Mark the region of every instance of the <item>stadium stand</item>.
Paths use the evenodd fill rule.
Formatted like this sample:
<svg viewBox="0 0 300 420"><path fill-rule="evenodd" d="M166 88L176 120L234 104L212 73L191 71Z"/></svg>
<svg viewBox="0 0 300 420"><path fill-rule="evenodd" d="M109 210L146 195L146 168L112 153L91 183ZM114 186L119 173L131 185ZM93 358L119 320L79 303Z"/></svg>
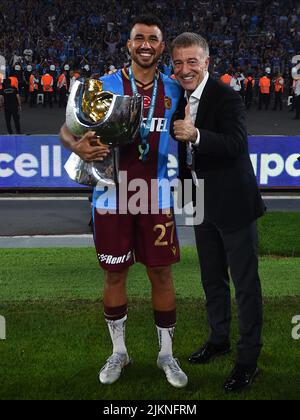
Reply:
<svg viewBox="0 0 300 420"><path fill-rule="evenodd" d="M19 83L19 90L26 103L30 95L30 77L33 72L39 77L39 92L42 93L41 78L48 71L53 78L53 89L54 103L57 103L60 93L57 86L60 75L65 71L69 90L72 80L80 75L102 75L129 62L126 47L130 22L136 14L155 12L164 22L167 45L179 32L192 31L202 34L209 40L211 49L211 71L217 78L227 73L240 75L242 87L241 94L245 95L245 79L250 73L255 81L254 97L259 96L259 81L266 69L270 69L273 91L277 74L281 74L285 82L284 94L292 95L291 58L300 52L300 3L295 0L243 0L203 1L179 0L127 1L105 0L98 2L91 0L22 0L18 2L5 2L0 8L0 54L6 58L6 76L17 76ZM167 48L160 66L164 73L171 75L172 68Z"/></svg>

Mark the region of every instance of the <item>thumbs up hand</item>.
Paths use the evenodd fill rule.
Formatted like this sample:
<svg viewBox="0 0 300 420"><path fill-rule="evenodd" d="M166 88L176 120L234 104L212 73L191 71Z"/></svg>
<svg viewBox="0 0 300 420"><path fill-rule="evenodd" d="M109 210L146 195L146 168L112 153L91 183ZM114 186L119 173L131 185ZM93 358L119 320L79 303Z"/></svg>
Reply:
<svg viewBox="0 0 300 420"><path fill-rule="evenodd" d="M174 132L176 140L184 142L192 142L192 143L196 142L198 134L197 130L195 127L191 117L190 110L190 104L188 103L185 109L185 116L184 120L178 120L174 122Z"/></svg>
<svg viewBox="0 0 300 420"><path fill-rule="evenodd" d="M188 103L185 108L185 119L183 120L187 121L191 121L192 123L192 120L190 110L190 103Z"/></svg>

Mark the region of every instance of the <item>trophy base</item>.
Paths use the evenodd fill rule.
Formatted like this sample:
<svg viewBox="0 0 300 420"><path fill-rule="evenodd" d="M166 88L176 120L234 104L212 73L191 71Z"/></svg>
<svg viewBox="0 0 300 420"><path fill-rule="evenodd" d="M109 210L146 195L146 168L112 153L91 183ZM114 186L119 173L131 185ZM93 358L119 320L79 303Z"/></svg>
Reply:
<svg viewBox="0 0 300 420"><path fill-rule="evenodd" d="M75 182L79 184L93 187L100 186L106 186L108 187L116 185L118 170L116 166L117 158L116 160L117 151L113 149L113 153L111 153L102 161L84 162L79 156L74 153L71 154L69 158L64 167L70 178Z"/></svg>

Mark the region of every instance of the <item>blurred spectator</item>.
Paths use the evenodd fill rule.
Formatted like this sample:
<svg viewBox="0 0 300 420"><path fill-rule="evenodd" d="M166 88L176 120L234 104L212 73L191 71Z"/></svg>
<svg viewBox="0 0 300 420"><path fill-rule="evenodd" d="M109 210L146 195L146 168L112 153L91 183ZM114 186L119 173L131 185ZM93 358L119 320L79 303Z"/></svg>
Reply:
<svg viewBox="0 0 300 420"><path fill-rule="evenodd" d="M39 89L39 80L38 75L36 71L33 71L30 76L29 80L29 84L30 102L30 107L35 107L36 105L37 94Z"/></svg>
<svg viewBox="0 0 300 420"><path fill-rule="evenodd" d="M273 80L274 89L275 97L274 107L273 110L276 111L278 106L281 111L283 108L283 102L282 97L284 90L284 80L281 74L277 73L275 78Z"/></svg>
<svg viewBox="0 0 300 420"><path fill-rule="evenodd" d="M33 69L31 65L29 64L28 64L25 69L23 77L24 83L24 89L25 103L27 103L30 95L30 78L32 74Z"/></svg>
<svg viewBox="0 0 300 420"><path fill-rule="evenodd" d="M18 77L17 79L17 77L13 75L14 76L11 76L7 79L10 79L11 85L13 87L17 89L18 91L19 87Z"/></svg>
<svg viewBox="0 0 300 420"><path fill-rule="evenodd" d="M241 82L240 75L239 73L235 73L230 82L230 87L236 92L240 94L242 93L242 86Z"/></svg>
<svg viewBox="0 0 300 420"><path fill-rule="evenodd" d="M50 72L47 72L42 76L41 81L41 85L43 90L44 98L44 103L43 105L45 108L48 104L51 109L53 106L52 102L53 96L53 88L54 82L53 77L48 73Z"/></svg>
<svg viewBox="0 0 300 420"><path fill-rule="evenodd" d="M56 97L57 91L58 73L57 74L56 66L53 64L51 64L49 70L50 68L49 74L52 76L53 80L53 87L52 98L54 103L57 103L57 95Z"/></svg>
<svg viewBox="0 0 300 420"><path fill-rule="evenodd" d="M103 68L109 59L115 67L120 67L127 61L126 46L130 22L135 15L143 13L153 13L158 15L164 22L167 43L182 31L190 31L197 32L209 38L213 58L212 63L213 72L220 75L228 69L242 67L245 72L255 73L270 67L272 73L279 72L283 74L289 70L291 57L296 54L300 46L300 5L298 0L277 0L235 1L207 0L203 2L195 2L191 0L135 0L129 1L103 0L99 3L92 0L21 0L17 2L4 2L1 6L3 24L0 33L0 47L11 67L18 63L39 65L44 69L52 64L58 68L67 63L73 68L81 68L88 63L92 72L96 70L103 74ZM166 53L165 72L170 73L169 58Z"/></svg>
<svg viewBox="0 0 300 420"><path fill-rule="evenodd" d="M228 85L232 84L231 83L232 77L231 73L230 75L229 72L225 72L224 75L223 73L220 79L222 82Z"/></svg>
<svg viewBox="0 0 300 420"><path fill-rule="evenodd" d="M76 69L75 71L71 71L70 74L70 80L69 93L71 90L73 85L77 79L81 77L79 70Z"/></svg>
<svg viewBox="0 0 300 420"><path fill-rule="evenodd" d="M12 86L10 78L7 78L3 83L3 88L0 92L0 105L1 109L4 108L5 119L7 128L8 134L13 134L11 123L11 118L13 118L17 134L21 134L20 121L21 101L17 88Z"/></svg>
<svg viewBox="0 0 300 420"><path fill-rule="evenodd" d="M87 63L83 68L81 74L82 72L82 76L86 78L90 78L91 76L91 70L89 65Z"/></svg>
<svg viewBox="0 0 300 420"><path fill-rule="evenodd" d="M300 2L296 0L208 0L201 2L195 2L191 0L103 0L99 2L92 0L21 0L17 2L9 1L1 3L0 54L4 55L8 64L8 75L15 75L15 65L22 67L17 76L20 94L27 98L28 82L27 65L31 65L41 77L51 66L55 66L55 74L51 74L54 79L54 96L56 91L55 84L64 70L68 88L71 84L70 72L79 69L83 76L88 77L92 74L102 75L129 63L126 47L130 23L137 14L146 13L154 13L163 20L165 31L165 39L167 46L180 32L191 31L204 35L209 41L211 52L210 72L217 77L227 74L227 83L230 84L230 75L235 73L250 74L257 83L268 67L271 80L278 71L287 81L291 70L291 58L300 52ZM172 66L167 48L159 67L167 75L172 75ZM241 80L241 94L246 96L245 81ZM290 82L286 92L292 86Z"/></svg>
<svg viewBox="0 0 300 420"><path fill-rule="evenodd" d="M253 100L255 84L255 81L251 73L246 77L245 82L245 102L246 108L249 110L251 108Z"/></svg>
<svg viewBox="0 0 300 420"><path fill-rule="evenodd" d="M65 69L62 74L59 76L58 81L57 87L58 91L59 99L59 108L66 107L67 101L67 97L68 87L67 78L66 76L67 72Z"/></svg>
<svg viewBox="0 0 300 420"><path fill-rule="evenodd" d="M268 109L270 103L271 85L271 81L269 77L268 76L268 72L266 71L264 75L260 78L259 83L259 110L263 109L262 108L262 105L265 105L265 110L269 110Z"/></svg>
<svg viewBox="0 0 300 420"><path fill-rule="evenodd" d="M294 81L294 92L295 98L294 96L295 104L296 114L294 119L299 120L300 116L300 78L298 78L298 79Z"/></svg>

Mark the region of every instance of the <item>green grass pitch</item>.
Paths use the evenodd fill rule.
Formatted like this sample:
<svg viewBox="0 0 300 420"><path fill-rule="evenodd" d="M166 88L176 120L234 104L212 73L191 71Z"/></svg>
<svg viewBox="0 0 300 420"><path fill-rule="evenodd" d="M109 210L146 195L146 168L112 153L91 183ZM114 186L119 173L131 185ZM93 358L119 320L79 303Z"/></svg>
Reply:
<svg viewBox="0 0 300 420"><path fill-rule="evenodd" d="M101 296L103 280L93 249L43 249L0 250L0 315L5 316L7 325L7 340L0 340L0 399L30 399L171 400L238 399L300 399L300 342L292 339L292 318L300 313L300 241L299 236L300 214L277 214L268 215L259 222L261 241L260 271L263 285L265 317L262 355L260 361L261 374L252 389L246 393L228 396L223 393L222 386L233 365L235 358L235 347L238 337L235 304L232 331L233 354L206 366L192 366L187 363L187 356L205 342L208 333L203 292L201 288L196 252L195 248L183 248L182 253L182 262L173 268L177 296L178 320L174 343L174 352L189 377L189 384L184 390L176 390L166 382L163 372L156 367L157 340L150 300L150 286L143 266L137 265L131 269L128 282L129 314L127 325L127 345L134 363L126 369L120 380L112 386L101 385L98 380L98 371L110 354L111 346L108 332L102 314Z"/></svg>

